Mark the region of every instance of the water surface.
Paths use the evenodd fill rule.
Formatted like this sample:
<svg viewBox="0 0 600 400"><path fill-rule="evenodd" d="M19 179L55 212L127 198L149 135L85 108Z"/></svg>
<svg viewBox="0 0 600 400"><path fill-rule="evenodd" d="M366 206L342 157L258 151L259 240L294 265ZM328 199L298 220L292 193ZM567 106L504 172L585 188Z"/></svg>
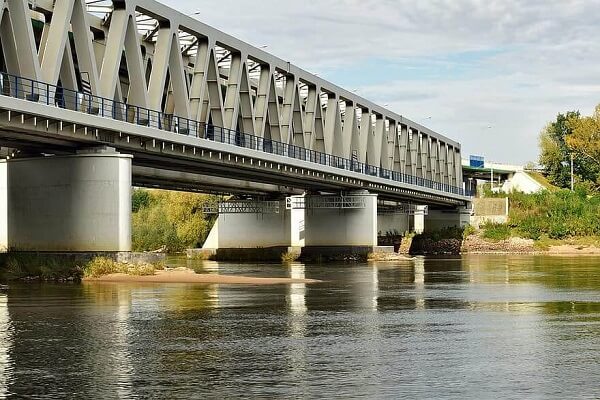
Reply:
<svg viewBox="0 0 600 400"><path fill-rule="evenodd" d="M136 284L12 284L8 292L0 293L0 397L51 398L224 398L247 397L291 398L455 398L459 399L516 398L599 398L600 390L600 257L505 256L471 256L460 259L420 259L393 263L302 265L207 263L193 265L201 272L320 279L323 283L258 286L238 285ZM188 264L185 259L171 259L171 264Z"/></svg>

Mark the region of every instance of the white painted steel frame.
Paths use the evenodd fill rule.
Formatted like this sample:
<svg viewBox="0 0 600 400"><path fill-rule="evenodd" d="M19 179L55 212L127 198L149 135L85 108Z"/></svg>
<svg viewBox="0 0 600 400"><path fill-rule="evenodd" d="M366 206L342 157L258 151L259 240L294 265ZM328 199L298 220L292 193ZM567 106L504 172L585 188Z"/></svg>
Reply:
<svg viewBox="0 0 600 400"><path fill-rule="evenodd" d="M7 72L54 85L60 80L65 88L79 90L83 72L93 94L205 122L282 142L296 145L453 186L462 186L460 144L280 59L153 0L87 2L83 0L37 0L31 3L25 0L3 0L0 34ZM43 22L43 28L38 49L31 19ZM124 54L126 74L121 69Z"/></svg>

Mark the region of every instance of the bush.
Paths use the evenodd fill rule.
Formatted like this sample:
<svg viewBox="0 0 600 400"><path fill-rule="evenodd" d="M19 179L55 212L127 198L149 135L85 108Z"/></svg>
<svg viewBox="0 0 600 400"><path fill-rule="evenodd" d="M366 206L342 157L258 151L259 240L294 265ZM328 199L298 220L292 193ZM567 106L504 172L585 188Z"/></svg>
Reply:
<svg viewBox="0 0 600 400"><path fill-rule="evenodd" d="M2 261L2 265L0 265L0 279L12 280L25 279L37 279L47 281L51 281L73 279L77 280L81 279L82 271L77 262L73 259L41 253L9 253Z"/></svg>
<svg viewBox="0 0 600 400"><path fill-rule="evenodd" d="M416 235L426 239L430 239L434 241L437 241L445 239L453 239L462 240L463 238L464 232L463 228L455 226L450 227L445 227L440 229L434 230L426 231L419 235Z"/></svg>
<svg viewBox="0 0 600 400"><path fill-rule="evenodd" d="M146 263L142 263L130 264L116 261L106 257L96 257L86 264L83 269L83 273L84 277L95 278L117 273L121 273L138 276L154 275L156 271L165 268L162 264L158 263L154 264Z"/></svg>
<svg viewBox="0 0 600 400"><path fill-rule="evenodd" d="M137 206L137 211L133 213L132 228L132 243L134 251L148 251L161 250L172 253L179 252L191 247L196 247L205 241L214 220L214 216L204 215L203 207L217 201L215 196L200 194L158 190L152 190L136 189L134 193L134 199Z"/></svg>
<svg viewBox="0 0 600 400"><path fill-rule="evenodd" d="M511 234L511 227L507 224L490 222L486 222L482 227L483 233L483 237L487 239L498 241L503 240L510 238Z"/></svg>
<svg viewBox="0 0 600 400"><path fill-rule="evenodd" d="M586 236L595 236L600 234L600 196L585 186L578 186L574 192L566 190L552 191L544 191L532 194L514 193L509 195L510 205L509 222L510 226L516 228L520 234L526 237L537 240L543 235L553 239L561 239L569 237Z"/></svg>
<svg viewBox="0 0 600 400"><path fill-rule="evenodd" d="M135 213L141 209L150 206L151 198L149 191L144 189L134 189L132 196L132 211Z"/></svg>
<svg viewBox="0 0 600 400"><path fill-rule="evenodd" d="M467 237L472 235L476 233L476 228L471 225L466 225L463 229L463 239L466 239Z"/></svg>
<svg viewBox="0 0 600 400"><path fill-rule="evenodd" d="M90 277L95 278L111 274L124 272L121 264L109 258L103 257L96 257L93 259L84 266L84 277Z"/></svg>

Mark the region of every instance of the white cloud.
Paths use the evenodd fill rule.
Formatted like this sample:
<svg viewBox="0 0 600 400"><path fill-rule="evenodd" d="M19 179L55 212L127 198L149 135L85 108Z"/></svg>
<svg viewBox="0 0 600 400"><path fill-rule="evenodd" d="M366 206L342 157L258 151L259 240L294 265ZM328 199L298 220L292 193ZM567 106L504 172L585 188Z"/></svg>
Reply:
<svg viewBox="0 0 600 400"><path fill-rule="evenodd" d="M480 0L432 0L428 1L396 0L321 0L287 1L265 0L250 2L235 0L203 0L199 9L184 0L161 0L185 13L200 11L199 19L254 45L269 45L267 50L312 72L326 71L335 80L335 73L349 68L360 71L351 83L363 95L415 120L431 115L425 124L463 143L463 152L483 154L492 159L510 162L522 162L537 159L537 135L541 128L559 112L577 108L588 114L600 100L600 49L597 43L600 31L596 14L600 1ZM462 75L433 80L425 73L419 78L419 70L411 70L409 80L404 76L392 76L384 83L368 85L379 72L366 64L373 59L441 69L439 63L459 61L470 68ZM461 53L481 50L493 52L483 58L460 58Z"/></svg>

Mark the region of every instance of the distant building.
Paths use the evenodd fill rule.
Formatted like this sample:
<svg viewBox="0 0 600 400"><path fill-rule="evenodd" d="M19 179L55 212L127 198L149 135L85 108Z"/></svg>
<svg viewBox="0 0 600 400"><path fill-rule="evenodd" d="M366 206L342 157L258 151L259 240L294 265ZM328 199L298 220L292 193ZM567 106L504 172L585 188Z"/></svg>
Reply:
<svg viewBox="0 0 600 400"><path fill-rule="evenodd" d="M512 191L518 191L526 193L533 193L553 187L540 172L525 170L524 166L488 162L484 161L482 157L473 156L468 160L462 160L463 179L466 190L474 196L477 192L477 188L483 185L491 185L492 191L509 193Z"/></svg>

